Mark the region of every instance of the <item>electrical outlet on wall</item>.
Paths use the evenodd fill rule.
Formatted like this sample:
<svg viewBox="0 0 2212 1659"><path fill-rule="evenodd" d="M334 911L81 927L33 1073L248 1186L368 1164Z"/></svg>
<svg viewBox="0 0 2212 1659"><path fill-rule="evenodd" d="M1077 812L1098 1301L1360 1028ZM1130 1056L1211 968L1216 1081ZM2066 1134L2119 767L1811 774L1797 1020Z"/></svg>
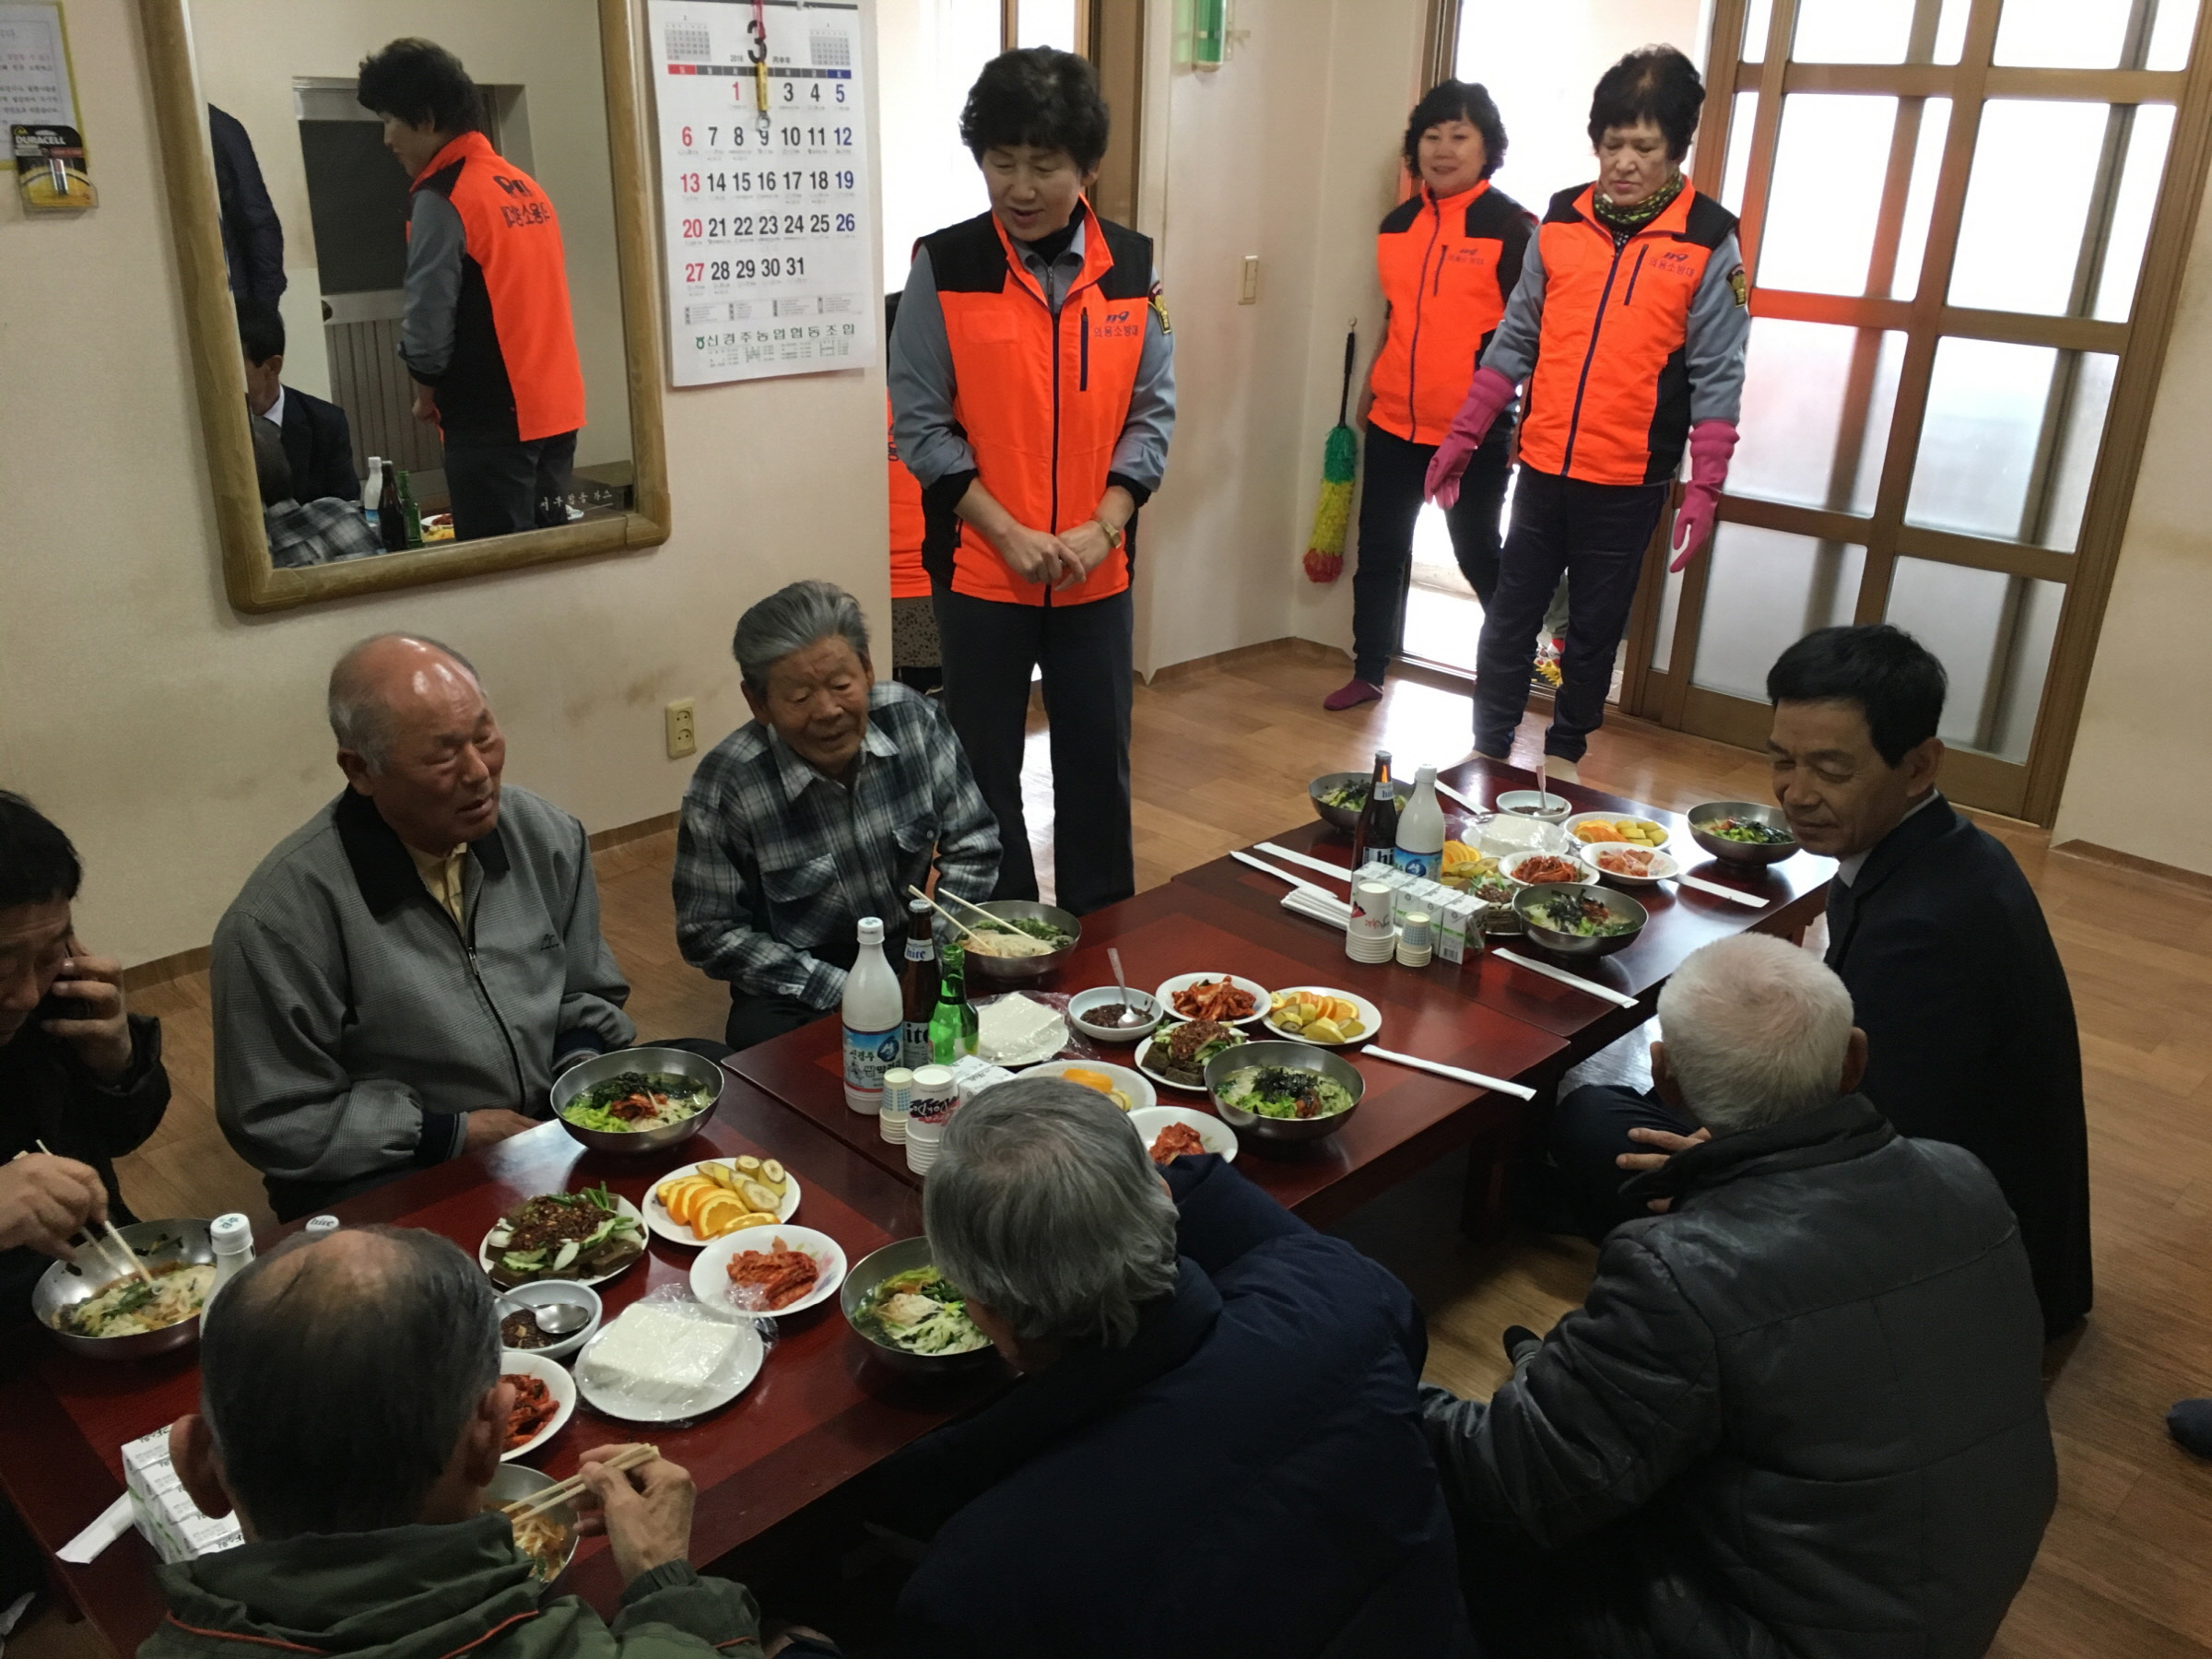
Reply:
<svg viewBox="0 0 2212 1659"><path fill-rule="evenodd" d="M1241 260L1238 304L1253 304L1258 297L1260 259L1257 254L1247 254Z"/></svg>
<svg viewBox="0 0 2212 1659"><path fill-rule="evenodd" d="M695 711L694 700L687 698L668 702L665 711L665 742L667 758L674 759L687 757L696 752Z"/></svg>

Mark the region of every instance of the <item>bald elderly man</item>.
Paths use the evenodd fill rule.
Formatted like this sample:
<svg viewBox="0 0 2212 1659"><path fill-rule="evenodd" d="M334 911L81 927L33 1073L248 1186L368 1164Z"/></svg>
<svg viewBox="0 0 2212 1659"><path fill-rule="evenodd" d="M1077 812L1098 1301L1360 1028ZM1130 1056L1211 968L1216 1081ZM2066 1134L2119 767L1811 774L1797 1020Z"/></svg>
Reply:
<svg viewBox="0 0 2212 1659"><path fill-rule="evenodd" d="M217 1117L234 1148L263 1173L274 1211L286 1220L528 1129L547 1111L549 1082L570 1062L634 1042L626 982L599 930L599 904L585 832L577 819L527 791L500 784L506 743L473 667L451 648L420 637L384 634L356 644L333 668L328 712L347 788L265 858L220 922L212 946Z"/></svg>

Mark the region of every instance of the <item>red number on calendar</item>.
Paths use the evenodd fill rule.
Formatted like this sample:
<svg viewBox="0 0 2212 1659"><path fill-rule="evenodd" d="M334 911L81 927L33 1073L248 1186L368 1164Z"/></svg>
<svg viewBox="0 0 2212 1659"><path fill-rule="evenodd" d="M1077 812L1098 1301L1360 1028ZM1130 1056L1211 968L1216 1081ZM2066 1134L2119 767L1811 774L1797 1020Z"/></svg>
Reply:
<svg viewBox="0 0 2212 1659"><path fill-rule="evenodd" d="M701 181L699 172L679 174L679 186L686 194L696 194L700 190Z"/></svg>
<svg viewBox="0 0 2212 1659"><path fill-rule="evenodd" d="M680 141L682 146L686 147L691 147L694 141L692 129L688 125L681 128Z"/></svg>
<svg viewBox="0 0 2212 1659"><path fill-rule="evenodd" d="M686 218L681 221L681 235L687 240L698 240L703 235L702 220L697 218Z"/></svg>
<svg viewBox="0 0 2212 1659"><path fill-rule="evenodd" d="M685 280L688 283L695 283L702 280L705 268L704 262L687 262L685 265Z"/></svg>

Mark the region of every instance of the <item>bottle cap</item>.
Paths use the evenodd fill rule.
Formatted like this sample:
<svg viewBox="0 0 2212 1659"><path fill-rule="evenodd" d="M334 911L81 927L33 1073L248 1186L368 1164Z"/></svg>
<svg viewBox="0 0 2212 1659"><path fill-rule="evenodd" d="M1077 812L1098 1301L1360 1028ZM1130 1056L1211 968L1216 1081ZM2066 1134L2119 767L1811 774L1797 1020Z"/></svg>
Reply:
<svg viewBox="0 0 2212 1659"><path fill-rule="evenodd" d="M890 1067L884 1072L882 1080L885 1089L912 1089L915 1081L915 1071L905 1067Z"/></svg>
<svg viewBox="0 0 2212 1659"><path fill-rule="evenodd" d="M252 1222L244 1213L229 1212L215 1218L208 1226L211 1241L218 1253L229 1253L252 1248L253 1241Z"/></svg>
<svg viewBox="0 0 2212 1659"><path fill-rule="evenodd" d="M311 1239L325 1237L338 1230L340 1226L339 1219L335 1215L323 1214L309 1218L302 1230Z"/></svg>
<svg viewBox="0 0 2212 1659"><path fill-rule="evenodd" d="M880 919L872 916L859 918L857 928L857 935L860 945L881 945L883 935L883 925Z"/></svg>

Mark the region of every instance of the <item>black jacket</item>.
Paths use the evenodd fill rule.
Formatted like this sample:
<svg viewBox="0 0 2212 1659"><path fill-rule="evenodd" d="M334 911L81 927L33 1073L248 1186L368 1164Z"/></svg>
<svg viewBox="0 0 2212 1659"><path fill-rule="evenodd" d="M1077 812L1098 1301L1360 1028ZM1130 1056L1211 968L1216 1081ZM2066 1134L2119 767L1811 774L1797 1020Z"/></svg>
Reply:
<svg viewBox="0 0 2212 1659"><path fill-rule="evenodd" d="M2056 1495L2055 1465L2040 1380L2041 1326L2015 1221L1987 1171L1955 1146L1901 1138L1862 1096L1767 1128L1715 1138L1630 1184L1645 1196L1674 1195L1674 1210L1621 1225L1606 1239L1585 1307L1567 1315L1487 1406L1424 1389L1430 1439L1455 1497L1477 1521L1512 1523L1547 1548L1615 1526L1630 1583L1586 1586L1574 1633L1583 1653L1689 1659L1964 1659L1983 1653L2033 1559Z"/></svg>
<svg viewBox="0 0 2212 1659"><path fill-rule="evenodd" d="M287 288L283 229L268 194L250 136L241 124L227 112L210 104L208 111L211 150L229 288L234 297L276 304Z"/></svg>
<svg viewBox="0 0 2212 1659"><path fill-rule="evenodd" d="M1870 1045L1864 1091L1904 1135L1951 1141L1974 1153L1994 1173L2018 1219L2049 1336L2062 1333L2088 1312L2092 1298L2088 1177L2079 1046L2067 981L2036 897L2005 846L1938 799L1900 825L1871 852L1853 883L1830 888L1828 964L1845 981Z"/></svg>
<svg viewBox="0 0 2212 1659"><path fill-rule="evenodd" d="M359 500L361 484L354 469L349 424L346 413L337 405L286 385L281 436L293 477L295 498L301 502L325 498Z"/></svg>
<svg viewBox="0 0 2212 1659"><path fill-rule="evenodd" d="M170 1098L170 1082L160 1058L160 1034L158 1020L132 1015L133 1057L125 1075L112 1086L100 1083L66 1042L46 1032L40 1022L53 1014L44 1008L0 1049L0 1163L35 1149L41 1139L53 1154L82 1162L98 1171L106 1187L111 1221L123 1226L135 1218L122 1199L112 1160L143 1145L161 1122ZM53 1259L27 1248L0 1251L0 1328L10 1328L30 1317L31 1289Z"/></svg>
<svg viewBox="0 0 2212 1659"><path fill-rule="evenodd" d="M971 1659L1224 1659L1254 1654L1275 1659L1464 1659L1473 1653L1454 1565L1454 1543L1436 1471L1421 1436L1416 1386L1427 1344L1419 1312L1404 1286L1347 1244L1316 1232L1215 1157L1179 1159L1168 1171L1182 1210L1178 1288L1152 1304L1128 1348L1074 1352L979 1414L917 1444L895 1473L953 1512L899 1600L900 1653Z"/></svg>

